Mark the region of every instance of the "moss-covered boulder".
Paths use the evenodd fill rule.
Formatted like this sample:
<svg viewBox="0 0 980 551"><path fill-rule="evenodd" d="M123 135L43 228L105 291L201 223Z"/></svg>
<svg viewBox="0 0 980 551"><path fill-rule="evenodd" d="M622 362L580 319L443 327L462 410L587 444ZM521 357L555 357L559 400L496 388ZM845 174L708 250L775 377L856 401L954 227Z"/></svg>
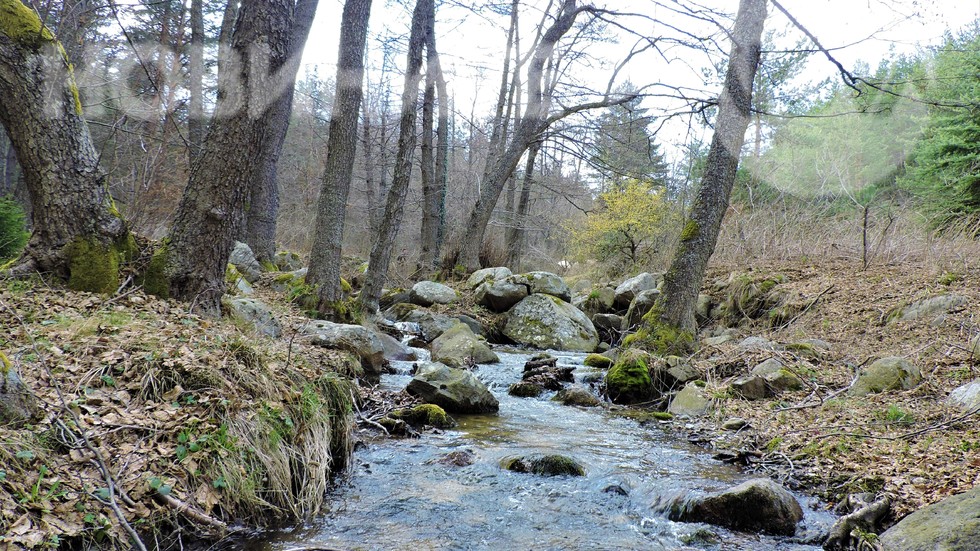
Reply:
<svg viewBox="0 0 980 551"><path fill-rule="evenodd" d="M282 326L268 305L260 300L252 298L234 298L222 302L228 308L229 317L249 326L255 333L278 339L282 334Z"/></svg>
<svg viewBox="0 0 980 551"><path fill-rule="evenodd" d="M923 379L919 368L904 358L900 357L887 357L877 360L859 373L857 380L847 393L856 396L864 396L869 394L901 389L910 389L916 386Z"/></svg>
<svg viewBox="0 0 980 551"><path fill-rule="evenodd" d="M417 305L425 307L431 306L435 304L449 304L458 300L458 296L455 290L441 283L430 281L421 281L414 284L409 293L410 302Z"/></svg>
<svg viewBox="0 0 980 551"><path fill-rule="evenodd" d="M458 323L443 333L431 343L432 360L457 368L480 364L497 363L501 360L487 345L483 340L473 333L469 326L463 323Z"/></svg>
<svg viewBox="0 0 980 551"><path fill-rule="evenodd" d="M795 534L797 525L803 518L803 511L797 500L785 489L769 479L753 479L725 491L693 499L679 498L670 506L668 517L672 520L683 522L701 522L728 527L737 530L791 536Z"/></svg>
<svg viewBox="0 0 980 551"><path fill-rule="evenodd" d="M286 272L296 271L303 268L303 261L299 254L291 251L278 251L275 255L272 261L275 266L279 271Z"/></svg>
<svg viewBox="0 0 980 551"><path fill-rule="evenodd" d="M592 407L598 406L602 403L587 387L580 385L572 385L558 391L552 400L569 406Z"/></svg>
<svg viewBox="0 0 980 551"><path fill-rule="evenodd" d="M602 369L607 369L613 365L613 360L605 356L598 354L588 354L583 362L584 366Z"/></svg>
<svg viewBox="0 0 980 551"><path fill-rule="evenodd" d="M573 301L573 303L585 312L588 317L593 318L598 314L610 314L613 310L616 296L614 287L608 286L602 286L590 291L589 294Z"/></svg>
<svg viewBox="0 0 980 551"><path fill-rule="evenodd" d="M369 328L358 325L341 324L318 320L306 323L299 328L301 334L308 336L312 344L327 348L343 350L356 355L360 360L366 379L371 382L375 382L379 380L383 369L386 364L384 347L376 332Z"/></svg>
<svg viewBox="0 0 980 551"><path fill-rule="evenodd" d="M511 384L507 391L509 395L521 398L528 398L537 397L544 393L545 389L542 385L528 381L519 381L519 382Z"/></svg>
<svg viewBox="0 0 980 551"><path fill-rule="evenodd" d="M969 304L969 298L963 295L951 294L945 294L917 301L892 311L887 318L889 324L901 321L932 320L938 316L955 310Z"/></svg>
<svg viewBox="0 0 980 551"><path fill-rule="evenodd" d="M492 267L478 270L471 274L466 283L467 287L471 289L475 289L485 282L501 281L512 275L511 270L505 267Z"/></svg>
<svg viewBox="0 0 980 551"><path fill-rule="evenodd" d="M489 280L482 283L477 287L474 293L474 300L480 305L493 312L500 313L506 312L530 294L528 285L517 283L510 278L500 280Z"/></svg>
<svg viewBox="0 0 980 551"><path fill-rule="evenodd" d="M622 352L616 362L609 370L606 375L606 388L608 396L614 403L625 404L632 404L646 402L656 397L654 386L649 367L653 362L653 356L640 350L629 349Z"/></svg>
<svg viewBox="0 0 980 551"><path fill-rule="evenodd" d="M586 474L583 466L573 458L557 454L537 454L528 456L506 458L500 462L504 469L516 472L534 474L542 476L582 476Z"/></svg>
<svg viewBox="0 0 980 551"><path fill-rule="evenodd" d="M438 428L450 428L456 426L456 421L446 413L444 409L437 405L433 404L421 404L410 408L405 408L393 411L388 415L393 418L403 420L412 425L421 426L430 426Z"/></svg>
<svg viewBox="0 0 980 551"><path fill-rule="evenodd" d="M598 344L598 334L592 323L585 314L570 304L555 296L543 294L532 294L524 299L508 312L503 332L506 337L517 343L538 348L570 351L593 352Z"/></svg>
<svg viewBox="0 0 980 551"><path fill-rule="evenodd" d="M881 535L880 542L885 550L918 551L975 551L980 541L980 486L963 493L949 497L941 501L918 510L904 518Z"/></svg>
<svg viewBox="0 0 980 551"><path fill-rule="evenodd" d="M803 388L803 381L791 371L786 368L778 359L770 358L755 366L749 374L761 377L765 380L769 387L776 393L786 391L799 390Z"/></svg>
<svg viewBox="0 0 980 551"><path fill-rule="evenodd" d="M409 394L420 397L424 402L438 405L450 413L487 413L499 411L499 404L497 400L484 384L472 373L465 370L452 368L440 363L423 363L405 389Z"/></svg>
<svg viewBox="0 0 980 551"><path fill-rule="evenodd" d="M566 302L571 302L571 290L564 280L556 274L550 272L538 271L521 274L530 287L529 294L545 294L557 297Z"/></svg>

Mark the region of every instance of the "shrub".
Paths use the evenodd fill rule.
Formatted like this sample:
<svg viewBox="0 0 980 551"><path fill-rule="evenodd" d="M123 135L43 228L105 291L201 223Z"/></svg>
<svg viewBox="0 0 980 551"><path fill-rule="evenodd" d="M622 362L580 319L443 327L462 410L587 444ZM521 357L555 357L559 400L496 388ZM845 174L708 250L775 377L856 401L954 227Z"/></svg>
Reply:
<svg viewBox="0 0 980 551"><path fill-rule="evenodd" d="M0 198L0 262L9 260L18 256L28 241L29 234L26 230L26 216L22 207L10 196Z"/></svg>

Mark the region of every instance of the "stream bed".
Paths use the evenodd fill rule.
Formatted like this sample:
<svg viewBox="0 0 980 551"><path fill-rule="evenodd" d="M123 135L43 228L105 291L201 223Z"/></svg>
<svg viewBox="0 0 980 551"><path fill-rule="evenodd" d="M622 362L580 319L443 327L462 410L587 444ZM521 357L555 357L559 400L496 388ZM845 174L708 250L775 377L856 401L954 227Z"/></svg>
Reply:
<svg viewBox="0 0 980 551"><path fill-rule="evenodd" d="M245 545L249 551L286 551L296 549L378 550L525 550L628 549L819 550L819 545L796 543L831 526L833 519L814 499L796 495L806 513L795 540L731 532L721 527L671 522L654 505L680 493L701 493L724 489L753 476L711 458L709 452L680 440L655 422L642 424L597 408L573 408L548 400L553 393L536 398L517 398L507 395L508 385L519 380L529 354L498 352L502 363L478 366L476 373L501 401L499 415L456 415L459 426L450 430L423 433L419 439L369 439L355 452L351 471L328 498L329 510L303 526L267 534ZM586 477L544 477L507 471L499 466L503 458L532 453L560 453L577 459L586 469ZM411 362L394 362L400 375L385 375L381 384L396 391L408 384ZM590 370L582 366L583 354L552 352L560 365L575 366L578 380ZM457 467L437 462L451 452L465 452L475 457L472 465Z"/></svg>

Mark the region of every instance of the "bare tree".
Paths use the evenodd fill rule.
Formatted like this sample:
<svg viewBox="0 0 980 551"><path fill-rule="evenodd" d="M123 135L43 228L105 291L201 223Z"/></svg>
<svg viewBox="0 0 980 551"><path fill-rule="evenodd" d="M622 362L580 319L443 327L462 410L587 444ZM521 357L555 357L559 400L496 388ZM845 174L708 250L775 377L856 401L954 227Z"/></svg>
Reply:
<svg viewBox="0 0 980 551"><path fill-rule="evenodd" d="M751 113L753 84L761 53L761 40L766 14L766 0L741 0L731 36L732 43L725 83L718 100L718 114L703 177L671 264L666 274L661 296L644 319L644 324L632 340L662 352L683 352L693 347L696 330L695 307L708 261L714 250L724 215L727 210Z"/></svg>
<svg viewBox="0 0 980 551"><path fill-rule="evenodd" d="M331 313L342 297L340 281L340 266L347 200L349 196L358 135L357 126L362 97L363 61L371 4L371 0L346 0L342 17L335 99L333 105L328 140L328 152L318 204L310 263L306 281L317 289L319 311L324 314Z"/></svg>
<svg viewBox="0 0 980 551"><path fill-rule="evenodd" d="M426 21L426 84L423 103L423 126L421 154L423 201L421 233L421 256L419 264L419 270L432 270L437 266L440 255L441 237L444 231L444 202L448 173L448 98L447 85L442 70L438 52L436 48L435 27L435 14L433 9ZM434 106L437 88L438 90L438 124L435 134L437 145L433 155L433 130Z"/></svg>

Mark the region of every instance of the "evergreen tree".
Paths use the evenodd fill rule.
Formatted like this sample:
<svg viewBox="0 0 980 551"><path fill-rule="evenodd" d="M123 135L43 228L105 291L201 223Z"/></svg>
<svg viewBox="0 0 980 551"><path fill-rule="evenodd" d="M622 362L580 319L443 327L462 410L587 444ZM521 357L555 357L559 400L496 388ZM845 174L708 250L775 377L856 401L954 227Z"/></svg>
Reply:
<svg viewBox="0 0 980 551"><path fill-rule="evenodd" d="M640 107L642 97L636 97L630 101L611 107L598 118L598 126L594 134L593 153L589 161L601 180L601 188L603 192L613 190L623 191L630 181L644 182L657 186L665 186L667 182L667 166L651 133L650 128L654 118L646 114L648 110ZM627 84L620 92L625 95L635 93Z"/></svg>

